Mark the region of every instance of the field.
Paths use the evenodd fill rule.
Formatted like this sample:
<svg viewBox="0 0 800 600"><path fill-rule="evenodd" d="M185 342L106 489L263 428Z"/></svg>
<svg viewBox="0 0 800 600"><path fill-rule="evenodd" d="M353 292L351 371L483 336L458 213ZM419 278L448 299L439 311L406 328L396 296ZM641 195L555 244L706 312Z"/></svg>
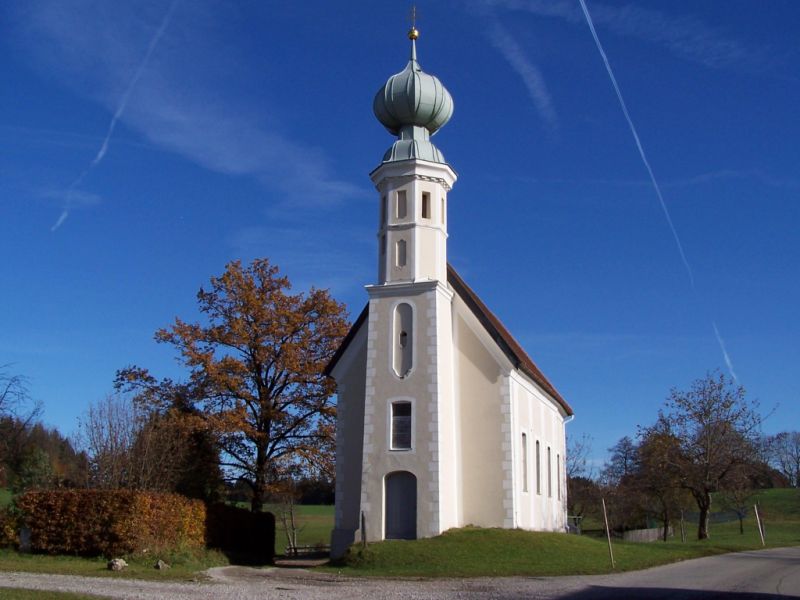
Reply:
<svg viewBox="0 0 800 600"><path fill-rule="evenodd" d="M295 505L295 513L298 529L298 545L303 546L329 545L331 533L334 523L334 507L330 505ZM283 555L288 543L286 532L281 521L280 515L281 505L271 505L264 508L275 515L276 521L275 555Z"/></svg>

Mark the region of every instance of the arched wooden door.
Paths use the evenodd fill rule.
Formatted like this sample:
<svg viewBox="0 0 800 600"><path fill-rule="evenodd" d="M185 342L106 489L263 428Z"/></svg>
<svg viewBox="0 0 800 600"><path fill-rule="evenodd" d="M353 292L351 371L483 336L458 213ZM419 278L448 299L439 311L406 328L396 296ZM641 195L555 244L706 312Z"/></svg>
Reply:
<svg viewBox="0 0 800 600"><path fill-rule="evenodd" d="M416 539L417 505L417 478L411 473L404 470L388 474L385 479L385 539Z"/></svg>

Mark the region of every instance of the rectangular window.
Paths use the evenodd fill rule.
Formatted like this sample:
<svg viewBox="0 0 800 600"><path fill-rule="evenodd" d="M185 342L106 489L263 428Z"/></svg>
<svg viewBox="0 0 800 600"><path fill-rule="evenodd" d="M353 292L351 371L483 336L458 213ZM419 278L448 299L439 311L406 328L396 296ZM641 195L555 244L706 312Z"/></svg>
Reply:
<svg viewBox="0 0 800 600"><path fill-rule="evenodd" d="M445 197L443 196L442 195L441 200L440 206L441 212L440 219L442 224L445 224L445 217L446 213L445 208Z"/></svg>
<svg viewBox="0 0 800 600"><path fill-rule="evenodd" d="M407 261L406 242L405 240L400 240L396 242L395 253L395 267L401 268L405 266Z"/></svg>
<svg viewBox="0 0 800 600"><path fill-rule="evenodd" d="M397 191L396 214L396 219L402 219L406 218L407 214L407 200L406 191Z"/></svg>
<svg viewBox="0 0 800 600"><path fill-rule="evenodd" d="M540 443L537 439L535 446L536 460L536 493L541 495L541 466L540 447Z"/></svg>
<svg viewBox="0 0 800 600"><path fill-rule="evenodd" d="M381 255L385 255L386 253L386 243L387 245L386 239L386 235L381 235L380 240L380 251Z"/></svg>
<svg viewBox="0 0 800 600"><path fill-rule="evenodd" d="M552 497L552 484L551 461L551 449L548 445L547 452L547 479L548 493L548 497Z"/></svg>
<svg viewBox="0 0 800 600"><path fill-rule="evenodd" d="M386 206L387 208L387 197L383 196L381 199L380 214L380 226L382 227L386 224L387 211Z"/></svg>
<svg viewBox="0 0 800 600"><path fill-rule="evenodd" d="M528 491L528 458L527 435L524 433L522 433L522 489L523 493Z"/></svg>
<svg viewBox="0 0 800 600"><path fill-rule="evenodd" d="M426 219L430 219L430 213L431 209L430 202L430 192L422 192L422 207L421 211L422 215L422 218Z"/></svg>
<svg viewBox="0 0 800 600"><path fill-rule="evenodd" d="M411 449L411 424L412 418L410 402L396 402L391 404L391 449Z"/></svg>

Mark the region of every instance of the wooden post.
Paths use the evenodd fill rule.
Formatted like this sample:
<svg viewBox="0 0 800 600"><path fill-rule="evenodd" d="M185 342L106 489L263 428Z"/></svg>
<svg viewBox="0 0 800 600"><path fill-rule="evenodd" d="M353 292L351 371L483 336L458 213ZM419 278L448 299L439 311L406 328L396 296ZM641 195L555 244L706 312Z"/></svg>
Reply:
<svg viewBox="0 0 800 600"><path fill-rule="evenodd" d="M367 547L366 522L365 515L363 511L361 513L361 539L362 547L365 548Z"/></svg>
<svg viewBox="0 0 800 600"><path fill-rule="evenodd" d="M607 537L609 554L611 562L612 568L615 568L615 564L611 542L610 531L607 517L607 513L604 498L601 498L604 518L605 525Z"/></svg>
<svg viewBox="0 0 800 600"><path fill-rule="evenodd" d="M682 543L686 542L685 528L684 523L684 512L682 509L681 511L680 525L681 535L681 539Z"/></svg>
<svg viewBox="0 0 800 600"><path fill-rule="evenodd" d="M758 506L756 503L754 506L755 515L757 520L757 524L760 536L762 546L765 546L765 541L763 529L762 524L758 510Z"/></svg>

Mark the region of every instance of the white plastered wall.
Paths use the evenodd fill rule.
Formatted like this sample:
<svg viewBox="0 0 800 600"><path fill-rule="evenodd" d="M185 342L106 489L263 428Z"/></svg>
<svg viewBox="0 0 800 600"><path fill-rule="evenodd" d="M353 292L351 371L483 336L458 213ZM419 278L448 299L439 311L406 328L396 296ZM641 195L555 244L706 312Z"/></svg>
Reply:
<svg viewBox="0 0 800 600"><path fill-rule="evenodd" d="M515 370L510 376L512 393L513 421L515 527L533 530L564 531L566 526L566 481L563 464L565 455L565 415L562 408L537 385L524 374ZM537 489L536 441L540 446L540 493ZM524 460L522 454L522 433L527 434L528 460ZM552 491L550 496L548 482L548 448L550 448ZM524 483L523 468L527 461L528 473L528 491L523 491Z"/></svg>

